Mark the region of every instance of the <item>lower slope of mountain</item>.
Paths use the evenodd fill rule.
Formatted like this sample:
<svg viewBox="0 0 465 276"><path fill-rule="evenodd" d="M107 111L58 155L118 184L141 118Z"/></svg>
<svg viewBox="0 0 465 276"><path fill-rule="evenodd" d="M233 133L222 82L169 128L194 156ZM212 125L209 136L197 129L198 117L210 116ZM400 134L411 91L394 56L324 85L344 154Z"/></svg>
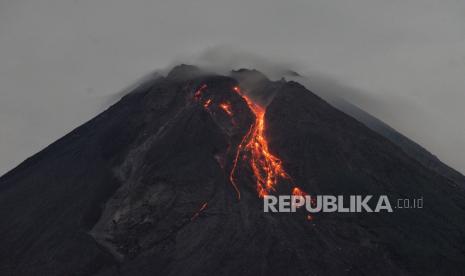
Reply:
<svg viewBox="0 0 465 276"><path fill-rule="evenodd" d="M296 82L270 81L256 71L243 70L224 77L205 73L193 66L176 66L167 76L148 80L100 115L73 131L0 178L0 274L5 275L378 275L460 274L465 263L465 192L460 185L424 166L387 139L324 101ZM308 217L302 210L295 213L264 213L261 196L268 194L291 194L295 189L311 194L350 195L387 195L391 198L424 198L424 208L397 210L391 213L323 213ZM248 87L242 78L251 73L261 78L258 86Z"/></svg>

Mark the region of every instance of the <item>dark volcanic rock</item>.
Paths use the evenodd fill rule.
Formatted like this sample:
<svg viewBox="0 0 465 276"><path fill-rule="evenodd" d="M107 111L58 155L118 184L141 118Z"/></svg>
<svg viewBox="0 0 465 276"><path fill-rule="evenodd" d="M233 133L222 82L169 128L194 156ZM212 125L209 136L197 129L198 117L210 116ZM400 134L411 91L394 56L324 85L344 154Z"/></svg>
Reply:
<svg viewBox="0 0 465 276"><path fill-rule="evenodd" d="M465 262L465 192L449 180L423 166L391 142L328 104L297 83L280 81L275 83L261 76L258 82L245 82L248 73L259 76L257 71L239 70L230 77L209 75L194 67L182 64L166 76L146 82L109 109L29 159L0 179L0 274L5 275L371 275L389 275L460 274ZM236 176L241 195L240 201L230 179L236 149L254 121L254 116L242 97L232 90L239 82L261 103L270 103L266 112L266 133L271 151L281 158L292 180L280 182L277 193L289 194L295 184L310 194L388 194L392 199L424 197L424 209L397 210L393 213L361 214L318 214L309 222L304 213L286 214L262 213L262 200L258 198L251 169L242 162ZM219 107L222 102L231 105L232 116Z"/></svg>
<svg viewBox="0 0 465 276"><path fill-rule="evenodd" d="M382 121L376 118L352 104L341 99L335 102L337 108L343 111L353 117L367 126L371 129L380 134L401 148L406 153L426 167L449 179L459 185L465 188L465 176L452 168L441 162L439 158L434 155L418 144L414 142L391 127Z"/></svg>
<svg viewBox="0 0 465 276"><path fill-rule="evenodd" d="M318 226L328 236L332 236L333 248L341 248L335 259L344 260L356 271L373 274L400 272L408 274L441 274L456 273L464 263L464 246L456 246L463 243L465 236L459 229L465 224L463 189L449 180L427 169L385 138L373 132L360 123L329 105L297 83L290 82L281 88L267 110L268 133L275 152L285 161L285 165L296 182L307 191L318 194L388 194L391 198L424 197L425 208L418 210L397 210L392 214L360 215L350 215L343 219L338 217L330 218L322 214ZM330 267L332 257L322 257ZM384 272L367 270L368 266Z"/></svg>

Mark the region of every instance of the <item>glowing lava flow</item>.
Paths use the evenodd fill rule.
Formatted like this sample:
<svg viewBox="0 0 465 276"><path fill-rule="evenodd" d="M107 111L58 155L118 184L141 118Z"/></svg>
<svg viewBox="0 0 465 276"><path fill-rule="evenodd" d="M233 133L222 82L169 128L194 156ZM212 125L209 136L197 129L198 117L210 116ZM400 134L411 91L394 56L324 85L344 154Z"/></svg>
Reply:
<svg viewBox="0 0 465 276"><path fill-rule="evenodd" d="M230 173L230 181L236 191L239 201L241 198L241 194L235 179L235 174L240 161L248 161L255 177L257 194L262 198L275 190L279 180L284 179L289 180L292 184L292 180L282 166L282 161L270 152L265 135L265 110L260 106L254 103L245 95L241 91L239 87L234 87L233 90L244 99L250 109L255 116L255 121L241 141L237 148ZM207 89L207 85L203 84L194 94L194 99L202 103L203 101L203 107L211 112L209 108L213 103L211 99L202 100L202 93ZM232 120L233 125L235 125L233 107L229 102L223 102L218 105ZM298 187L294 187L291 192L293 196L306 196L309 195ZM207 207L209 203L205 202L201 207L199 211L192 216L191 220L195 220ZM306 214L306 219L311 222L314 217L310 214ZM311 203L313 205L317 204L312 197Z"/></svg>
<svg viewBox="0 0 465 276"><path fill-rule="evenodd" d="M245 159L249 158L251 167L256 180L256 187L259 197L263 197L271 192L275 190L277 183L280 178L285 179L289 179L288 175L283 168L281 160L269 151L268 143L264 134L265 130L265 110L261 107L254 103L246 96L242 94L239 87L234 87L234 91L236 92L244 99L255 116L255 121L239 145L233 163L233 167L230 174L230 179L237 191L240 200L240 194L235 181L234 176L240 158Z"/></svg>
<svg viewBox="0 0 465 276"><path fill-rule="evenodd" d="M238 164L241 160L248 160L256 181L256 189L259 197L264 197L274 191L277 184L280 179L291 179L283 168L281 160L270 152L265 135L265 110L260 106L254 103L245 95L241 91L239 87L234 87L233 90L244 99L250 109L255 116L255 121L243 138L237 149L230 174L230 180L236 192L239 200L241 198L241 194L235 179L235 175ZM231 117L234 115L230 102L223 102L218 105L225 113ZM207 89L207 85L203 84L194 94L194 98L198 101L201 101L203 92ZM207 99L203 104L204 108L208 109L212 103L212 99ZM201 210L207 207L205 206Z"/></svg>

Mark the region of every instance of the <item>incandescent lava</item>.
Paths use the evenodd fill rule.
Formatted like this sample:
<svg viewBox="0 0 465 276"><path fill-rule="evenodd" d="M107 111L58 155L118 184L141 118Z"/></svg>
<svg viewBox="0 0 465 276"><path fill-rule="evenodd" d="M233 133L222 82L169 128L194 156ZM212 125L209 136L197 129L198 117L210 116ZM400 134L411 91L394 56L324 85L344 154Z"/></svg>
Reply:
<svg viewBox="0 0 465 276"><path fill-rule="evenodd" d="M249 160L249 164L253 172L256 182L256 189L259 197L263 197L273 191L274 191L277 184L280 179L288 179L290 178L282 166L282 161L277 157L271 153L268 146L268 142L265 136L265 109L256 104L241 92L240 88L236 86L232 89L241 96L246 102L248 106L255 116L255 121L252 125L249 130L243 138L237 149L230 176L230 181L237 187L234 176L237 168L238 162L241 160ZM238 193L239 199L240 197L240 193Z"/></svg>
<svg viewBox="0 0 465 276"><path fill-rule="evenodd" d="M240 87L236 86L232 90L236 93L246 102L249 109L254 115L255 119L247 132L239 144L235 153L229 177L232 184L237 194L239 200L241 195L235 176L240 162L247 162L251 169L255 180L256 190L260 199L276 190L276 186L280 180L292 180L282 165L282 161L275 155L270 152L267 139L265 135L265 109L261 106L255 103L241 91ZM222 102L217 105L221 109L230 117L234 120L234 116L233 107L230 102ZM207 84L203 84L194 94L196 100L201 100L202 94L207 88ZM207 109L213 104L210 98L203 102L203 106Z"/></svg>

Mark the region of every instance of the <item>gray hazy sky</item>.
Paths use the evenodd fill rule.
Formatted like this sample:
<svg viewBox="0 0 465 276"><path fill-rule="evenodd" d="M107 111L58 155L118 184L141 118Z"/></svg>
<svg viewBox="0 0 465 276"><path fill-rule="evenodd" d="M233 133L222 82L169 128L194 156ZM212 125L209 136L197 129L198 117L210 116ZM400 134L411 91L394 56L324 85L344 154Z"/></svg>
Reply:
<svg viewBox="0 0 465 276"><path fill-rule="evenodd" d="M236 0L232 1L210 0L169 0L164 1L140 0L0 0L0 175L104 109L123 88L154 69L166 67L178 61L191 60L205 50L210 51L219 45L236 53L226 57L217 57L236 66L256 64L260 68L265 60L287 65L311 76L315 72L361 92L353 98L355 103L427 148L441 159L461 172L465 172L465 14L465 0L285 0ZM249 54L237 56L241 52L256 53L265 59L255 59Z"/></svg>

